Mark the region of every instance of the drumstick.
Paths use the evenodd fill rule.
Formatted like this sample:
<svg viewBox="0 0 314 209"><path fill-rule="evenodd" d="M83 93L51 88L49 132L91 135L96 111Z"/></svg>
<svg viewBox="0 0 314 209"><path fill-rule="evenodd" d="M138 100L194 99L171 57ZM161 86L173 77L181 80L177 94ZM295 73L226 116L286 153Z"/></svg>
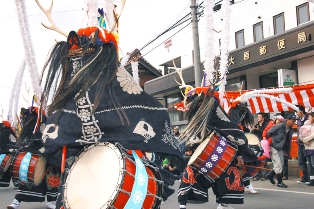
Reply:
<svg viewBox="0 0 314 209"><path fill-rule="evenodd" d="M257 168L263 170L267 170L271 171L273 169L266 168L255 166L248 165L244 164L243 166L253 168Z"/></svg>
<svg viewBox="0 0 314 209"><path fill-rule="evenodd" d="M60 185L62 181L65 168L66 156L67 149L66 151L67 147L67 146L63 146L62 153L61 169L61 173L60 180L61 178Z"/></svg>

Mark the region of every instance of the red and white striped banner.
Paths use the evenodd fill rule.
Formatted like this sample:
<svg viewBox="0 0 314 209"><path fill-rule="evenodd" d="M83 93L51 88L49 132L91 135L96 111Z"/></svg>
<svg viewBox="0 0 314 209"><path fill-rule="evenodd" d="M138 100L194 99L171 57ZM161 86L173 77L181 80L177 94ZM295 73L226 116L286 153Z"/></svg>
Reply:
<svg viewBox="0 0 314 209"><path fill-rule="evenodd" d="M314 84L310 84L308 85L303 85L291 87L292 88L292 92L288 93L279 93L273 94L273 96L278 98L281 100L285 101L294 105L301 105L305 107L305 108L309 108L314 107ZM248 100L249 109L250 108L252 113L265 112L265 113L272 112L278 113L279 112L292 110L292 108L281 102L276 101L273 99L266 98L262 97L254 97Z"/></svg>
<svg viewBox="0 0 314 209"><path fill-rule="evenodd" d="M247 101L249 108L253 114L256 113L263 112L267 113L271 112L276 113L284 111L294 110L291 106L292 105L288 106L285 102L290 104L297 105L301 105L305 107L305 108L309 108L314 107L314 84L308 84L306 85L302 85L290 87L292 91L288 93L279 93L255 94L255 96L249 98ZM223 99L223 106L227 113L230 107L230 103L237 98L247 92L252 92L252 90L246 90L241 92L235 91L230 91L225 92L225 95ZM174 108L180 111L185 111L189 110L185 108L182 101L168 108Z"/></svg>

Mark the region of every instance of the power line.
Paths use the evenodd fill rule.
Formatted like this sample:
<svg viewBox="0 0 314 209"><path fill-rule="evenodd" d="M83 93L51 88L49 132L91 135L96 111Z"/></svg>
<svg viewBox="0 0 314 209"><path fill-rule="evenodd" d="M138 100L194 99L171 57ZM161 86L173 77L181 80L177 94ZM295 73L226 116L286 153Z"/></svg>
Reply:
<svg viewBox="0 0 314 209"><path fill-rule="evenodd" d="M146 47L151 44L163 35L175 28L187 21L192 19L191 18L190 16L188 19L184 19L186 18L190 15L192 14L190 12L178 21L169 27L158 35L153 39L144 45L140 50L140 51L144 49ZM202 4L205 2L203 1L198 5L198 9L202 9L198 14L198 19L203 16L204 11L203 8ZM166 39L165 40L165 41L169 39L175 35L179 32L181 31L190 24L189 22L189 24L185 26L174 34ZM147 55L149 53L154 50L163 43L164 42L162 42L155 47L144 55L143 56ZM242 2L246 0L242 0L235 3L233 2L235 1L229 1L233 4L241 3ZM215 5L219 5L218 4L223 1L221 0L217 2L215 2ZM184 22L179 22L182 21Z"/></svg>
<svg viewBox="0 0 314 209"><path fill-rule="evenodd" d="M174 36L185 28L191 24L191 22L189 22L189 23L175 33L171 36L166 39L165 41L170 38ZM162 42L152 49L143 55L142 54L143 57L147 55L149 53L154 50L158 47L164 43L164 41Z"/></svg>
<svg viewBox="0 0 314 209"><path fill-rule="evenodd" d="M70 10L62 11L53 12L50 14L59 14L63 13L76 12L84 10L85 9L78 9L74 10ZM32 14L26 15L30 17L37 16L45 16L45 14L43 13L39 13L37 14ZM0 19L3 19L16 18L16 16L8 16L4 17L0 17Z"/></svg>
<svg viewBox="0 0 314 209"><path fill-rule="evenodd" d="M190 13L186 15L174 24L161 33L159 34L153 39L147 43L142 47L139 49L142 50L149 45L155 41L163 35L175 28L187 21L191 19L192 18L187 16L190 16ZM189 19L186 19L187 18Z"/></svg>
<svg viewBox="0 0 314 209"><path fill-rule="evenodd" d="M151 44L163 35L175 28L179 26L187 21L191 20L192 16L191 18L191 12L190 12L187 14L175 23L159 34L153 39L147 43L141 48L140 47L140 51L144 49L146 47ZM202 1L198 6L198 8L201 8L203 3ZM203 10L202 12L198 14L199 18L203 13ZM174 36L172 34L172 36L167 38L166 40ZM159 46L162 44L157 45ZM154 49L157 48L156 46ZM186 27L185 25L184 29ZM179 30L180 31L183 29ZM175 33L176 34L179 32ZM150 51L152 51L151 49Z"/></svg>

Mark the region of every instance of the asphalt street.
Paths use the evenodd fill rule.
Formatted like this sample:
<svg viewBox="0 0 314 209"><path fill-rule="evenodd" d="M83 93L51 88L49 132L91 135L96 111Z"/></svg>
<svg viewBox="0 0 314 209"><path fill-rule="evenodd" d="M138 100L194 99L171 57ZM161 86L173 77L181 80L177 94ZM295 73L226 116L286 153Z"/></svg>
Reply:
<svg viewBox="0 0 314 209"><path fill-rule="evenodd" d="M284 189L270 184L269 181L252 181L254 187L260 194L245 194L244 205L230 205L236 209L314 209L314 188L306 185L296 183L297 178L292 179L287 180L283 181L288 185L288 188ZM11 203L14 197L16 191L11 183L11 186L7 188L0 188L0 209L6 209L6 206ZM196 202L189 202L187 206L188 209L216 209L218 204L215 203L215 197L210 189L209 191L209 202L200 204ZM161 205L161 209L178 209L177 196L175 192L168 200ZM32 203L22 202L19 209L45 209L45 203ZM177 180L173 188L177 190L180 182Z"/></svg>

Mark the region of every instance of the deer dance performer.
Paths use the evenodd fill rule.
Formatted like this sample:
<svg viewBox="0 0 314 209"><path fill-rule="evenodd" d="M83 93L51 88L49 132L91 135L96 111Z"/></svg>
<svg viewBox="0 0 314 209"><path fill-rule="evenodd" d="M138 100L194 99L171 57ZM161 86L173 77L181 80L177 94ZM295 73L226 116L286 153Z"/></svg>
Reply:
<svg viewBox="0 0 314 209"><path fill-rule="evenodd" d="M186 204L189 196L193 196L196 200L208 202L208 190L211 186L216 197L216 201L219 205L218 208L232 208L226 204L243 204L244 186L242 180L242 176L237 166L243 166L242 154L247 144L247 140L243 132L236 123L231 120L228 115L218 103L218 94L208 87L206 88L197 88L193 91L193 95L187 97L187 101L191 101L189 105L189 110L187 115L189 123L186 129L182 134L182 141L186 141L189 144L199 144L188 164L182 178L178 193L178 200L180 204L180 208L186 208Z"/></svg>
<svg viewBox="0 0 314 209"><path fill-rule="evenodd" d="M43 153L48 162L56 166L64 165L66 171L59 193L56 208L100 208L104 207L121 208L127 207L140 208L159 208L162 199L166 200L174 191L166 185L172 185L175 179L169 179L162 169L158 170L152 163L143 160L143 152L149 152L160 153L169 159L181 173L184 169L184 161L181 153L176 143L167 111L156 99L145 93L118 61L118 45L115 37L110 31L98 26L93 26L69 32L67 41L58 42L52 49L46 66L48 71L43 94L46 100L53 96L52 102L48 108L48 119L46 128L43 134L44 146ZM139 196L144 198L134 202ZM62 161L62 156L65 156L66 160ZM91 187L93 191L86 193ZM141 188L147 183L146 189Z"/></svg>
<svg viewBox="0 0 314 209"><path fill-rule="evenodd" d="M0 123L0 187L9 187L12 176L11 174L10 167L11 161L12 163L13 156L17 148L16 145L17 137L12 127L11 126L10 122L6 121L2 121L2 123ZM12 180L15 186L17 183L13 178Z"/></svg>
<svg viewBox="0 0 314 209"><path fill-rule="evenodd" d="M44 202L47 195L46 207L49 209L55 209L54 201L56 201L57 192L60 185L60 169L47 163L41 152L43 148L42 138L41 140L42 133L46 120L46 116L40 112L37 107L31 107L28 115L25 121L18 141L19 149L15 155L13 161L12 169L11 170L13 177L19 179L19 184L13 203L7 206L8 209L17 209L22 201L25 202Z"/></svg>

